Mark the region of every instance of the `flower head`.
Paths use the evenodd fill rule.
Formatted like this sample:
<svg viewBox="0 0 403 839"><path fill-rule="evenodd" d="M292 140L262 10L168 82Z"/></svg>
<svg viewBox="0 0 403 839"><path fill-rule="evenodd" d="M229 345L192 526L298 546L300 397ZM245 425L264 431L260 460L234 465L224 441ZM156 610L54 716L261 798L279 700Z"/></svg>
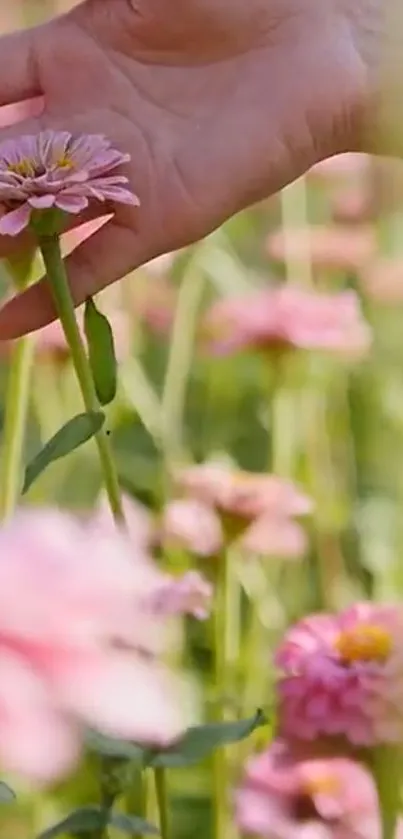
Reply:
<svg viewBox="0 0 403 839"><path fill-rule="evenodd" d="M163 616L156 613L152 603L161 586L161 574L146 555L131 545L120 532L103 530L89 522L81 522L66 514L51 510L20 512L0 532L0 760L4 769L25 775L33 780L45 781L66 773L77 757L83 726L91 726L111 735L148 743L167 743L181 732L181 717L176 700L177 687L159 660L165 638Z"/></svg>
<svg viewBox="0 0 403 839"><path fill-rule="evenodd" d="M297 759L282 741L277 741L265 752L253 758L247 766L244 782L236 797L237 820L243 831L271 839L379 839L380 830L375 789L369 773L359 764L344 758L308 759Z"/></svg>
<svg viewBox="0 0 403 839"><path fill-rule="evenodd" d="M276 655L276 663L283 673L278 683L280 729L285 736L299 740L313 740L319 737L343 737L354 745L367 746L379 743L401 741L403 734L403 658L401 650L401 640L403 628L403 613L396 607L362 603L348 609L338 615L316 615L304 619L289 630Z"/></svg>
<svg viewBox="0 0 403 839"><path fill-rule="evenodd" d="M127 188L128 180L126 176L110 174L115 168L129 161L129 156L111 148L109 141L101 135L85 135L74 138L69 132L48 130L33 136L24 136L3 142L0 146L0 204L4 206L5 213L0 220L0 235L16 235L29 225L33 211L55 208L68 213L78 214L85 210L92 200L116 202L135 206L139 204L137 197Z"/></svg>
<svg viewBox="0 0 403 839"><path fill-rule="evenodd" d="M249 347L257 349L290 348L309 350L321 350L349 357L359 357L367 352L370 342L370 330L362 316L358 298L353 291L330 294L317 293L290 286L263 290L246 296L224 300L215 305L207 316L206 329L212 350L219 354L225 354Z"/></svg>
<svg viewBox="0 0 403 839"><path fill-rule="evenodd" d="M376 254L377 244L373 228L369 225L360 225L352 228L347 225L323 226L317 225L285 232L283 228L271 233L267 241L267 251L271 259L283 263L289 257L296 263L304 263L309 259L314 269L325 270L338 270L357 271L370 262Z"/></svg>
<svg viewBox="0 0 403 839"><path fill-rule="evenodd" d="M290 482L275 476L238 470L222 463L209 462L190 467L179 472L176 476L177 486L188 495L214 507L221 512L233 515L248 522L263 514L282 516L303 515L311 511L312 503L301 491Z"/></svg>
<svg viewBox="0 0 403 839"><path fill-rule="evenodd" d="M301 558L306 551L307 543L306 535L302 526L291 518L286 516L267 515L260 515L245 531L240 538L240 547L250 553L263 555L274 556L278 558L297 559Z"/></svg>

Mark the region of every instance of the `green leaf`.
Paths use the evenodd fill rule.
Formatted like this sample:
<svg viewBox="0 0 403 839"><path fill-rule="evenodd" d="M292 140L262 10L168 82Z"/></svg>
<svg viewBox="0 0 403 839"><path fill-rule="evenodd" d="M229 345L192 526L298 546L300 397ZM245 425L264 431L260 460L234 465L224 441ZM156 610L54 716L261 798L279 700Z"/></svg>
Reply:
<svg viewBox="0 0 403 839"><path fill-rule="evenodd" d="M76 416L68 422L47 442L43 448L29 464L26 469L22 494L26 493L37 478L47 467L51 463L67 455L87 441L99 431L104 423L105 417L102 412L88 412Z"/></svg>
<svg viewBox="0 0 403 839"><path fill-rule="evenodd" d="M133 816L122 813L111 812L109 816L108 823L113 827L130 836L140 836L144 834L154 835L158 835L159 831L156 827L143 819L141 817Z"/></svg>
<svg viewBox="0 0 403 839"><path fill-rule="evenodd" d="M0 780L0 803L8 803L12 801L16 798L15 792L4 782Z"/></svg>
<svg viewBox="0 0 403 839"><path fill-rule="evenodd" d="M85 305L84 326L87 341L90 365L99 402L104 406L112 402L115 397L117 388L117 365L115 351L113 332L107 317L98 310L93 300L88 298Z"/></svg>
<svg viewBox="0 0 403 839"><path fill-rule="evenodd" d="M266 725L268 721L262 711L258 710L253 717L242 721L212 724L189 728L183 737L167 750L156 753L154 752L147 762L149 766L170 767L179 767L191 765L199 762L218 747L238 742L248 737L256 728Z"/></svg>
<svg viewBox="0 0 403 839"><path fill-rule="evenodd" d="M158 835L158 829L140 817L113 812L107 813L98 805L90 805L78 809L72 813L66 818L57 824L40 834L36 839L54 839L59 836L92 833L95 831L101 831L104 826L109 825L126 834L132 836L139 836L143 834Z"/></svg>
<svg viewBox="0 0 403 839"><path fill-rule="evenodd" d="M95 731L89 730L86 735L86 743L88 748L93 752L103 757L118 758L135 761L139 763L143 762L144 751L141 747L130 742L117 739L110 737Z"/></svg>
<svg viewBox="0 0 403 839"><path fill-rule="evenodd" d="M91 833L99 829L104 825L105 819L105 815L100 807L95 805L90 805L78 809L57 824L41 833L37 839L51 839L68 834Z"/></svg>

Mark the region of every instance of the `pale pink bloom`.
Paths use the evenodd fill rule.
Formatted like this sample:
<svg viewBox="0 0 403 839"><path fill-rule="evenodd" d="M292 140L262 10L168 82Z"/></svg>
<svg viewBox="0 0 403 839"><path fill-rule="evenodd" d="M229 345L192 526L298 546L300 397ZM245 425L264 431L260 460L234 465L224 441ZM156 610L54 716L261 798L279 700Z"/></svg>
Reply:
<svg viewBox="0 0 403 839"><path fill-rule="evenodd" d="M300 524L287 517L269 515L262 515L255 519L242 535L239 541L240 547L248 552L255 554L273 556L280 558L300 559L306 551L307 545L307 539L304 531Z"/></svg>
<svg viewBox="0 0 403 839"><path fill-rule="evenodd" d="M305 290L292 286L282 286L224 300L214 305L207 317L206 328L212 350L219 354L226 354L249 347L258 349L283 348L294 348L306 350L320 350L354 358L362 356L368 351L371 340L370 328L363 317L358 297L353 291L328 294Z"/></svg>
<svg viewBox="0 0 403 839"><path fill-rule="evenodd" d="M241 829L249 834L256 834L267 839L380 839L380 823L375 788L370 775L361 765L345 758L335 757L331 758L297 759L282 741L275 741L268 750L252 758L247 766L244 781L236 796L236 816Z"/></svg>
<svg viewBox="0 0 403 839"><path fill-rule="evenodd" d="M207 462L200 465L191 466L180 471L175 475L177 486L188 495L225 513L250 521L263 514L270 514L274 516L293 516L304 515L312 511L312 501L291 482L271 474L253 473L235 469L227 464L215 462Z"/></svg>
<svg viewBox="0 0 403 839"><path fill-rule="evenodd" d="M331 206L332 216L335 221L342 224L361 224L365 222L369 222L374 213L374 204L371 194L369 190L359 186L352 186L337 190L331 198Z"/></svg>
<svg viewBox="0 0 403 839"><path fill-rule="evenodd" d="M387 305L400 304L403 302L403 261L401 257L386 257L384 256L377 259L360 274L360 283L363 293L373 300Z"/></svg>
<svg viewBox="0 0 403 839"><path fill-rule="evenodd" d="M310 169L308 174L329 182L342 180L351 182L352 179L362 178L367 175L370 169L371 159L369 155L358 153L342 153L344 154L335 155L320 162Z"/></svg>
<svg viewBox="0 0 403 839"><path fill-rule="evenodd" d="M182 725L176 684L162 666L158 659L165 637L163 616L158 616L151 603L161 584L161 574L147 557L117 531L107 531L54 510L19 512L0 532L0 762L4 770L19 773L39 782L51 780L68 771L78 756L83 728L90 725L110 735L148 743L168 743L180 733Z"/></svg>
<svg viewBox="0 0 403 839"><path fill-rule="evenodd" d="M164 577L153 601L156 611L165 615L179 614L192 616L200 620L205 620L210 615L213 587L203 575L196 571L189 571L178 578L168 574Z"/></svg>
<svg viewBox="0 0 403 839"><path fill-rule="evenodd" d="M111 148L109 141L101 135L83 135L75 138L69 132L48 130L33 136L24 136L3 142L0 146L0 202L6 210L0 221L0 235L16 235L29 225L33 211L56 208L67 213L79 214L88 207L91 201L122 203L137 206L140 200L127 188L128 180L124 175L109 174L117 167L129 161L130 156Z"/></svg>
<svg viewBox="0 0 403 839"><path fill-rule="evenodd" d="M200 556L211 556L219 552L223 544L224 539L222 527L219 517L211 506L193 498L184 498L171 501L164 508L161 525L161 539L170 546L182 548Z"/></svg>
<svg viewBox="0 0 403 839"><path fill-rule="evenodd" d="M354 745L365 746L388 742L401 742L403 738L403 657L401 642L403 631L403 613L398 607L364 603L353 606L337 615L318 614L304 619L289 629L276 655L275 661L281 672L278 685L280 731L289 739L313 741L320 737L343 737Z"/></svg>
<svg viewBox="0 0 403 839"><path fill-rule="evenodd" d="M154 517L148 508L138 500L126 494L122 494L122 504L125 520L128 535L132 544L146 551L152 547L156 542L157 538L157 531ZM93 513L93 521L102 526L113 530L117 528L111 511L109 502L106 493L103 491L99 497L95 511Z"/></svg>
<svg viewBox="0 0 403 839"><path fill-rule="evenodd" d="M284 263L289 257L294 263L310 261L314 269L323 270L336 270L356 272L369 263L377 253L377 242L374 228L370 225L363 225L352 227L345 225L324 226L314 225L308 227L285 231L283 227L270 234L267 240L267 251L271 259Z"/></svg>

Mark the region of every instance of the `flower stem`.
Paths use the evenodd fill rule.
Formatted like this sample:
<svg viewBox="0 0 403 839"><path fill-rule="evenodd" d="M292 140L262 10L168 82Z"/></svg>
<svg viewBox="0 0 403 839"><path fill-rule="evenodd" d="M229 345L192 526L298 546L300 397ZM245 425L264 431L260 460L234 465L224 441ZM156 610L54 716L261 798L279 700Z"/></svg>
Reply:
<svg viewBox="0 0 403 839"><path fill-rule="evenodd" d="M167 786L167 778L165 769L156 767L154 773L155 785L159 818L159 826L161 839L169 839L170 834L169 823L169 804Z"/></svg>
<svg viewBox="0 0 403 839"><path fill-rule="evenodd" d="M229 566L228 551L224 551L218 560L216 585L215 606L213 615L214 627L214 653L215 701L214 718L216 722L223 722L226 718L227 692L228 688L227 673L227 652L228 630L227 589ZM228 761L224 748L217 748L214 753L213 762L214 800L213 804L214 814L214 839L227 839L228 815Z"/></svg>
<svg viewBox="0 0 403 839"><path fill-rule="evenodd" d="M389 746L378 747L375 751L373 757L373 771L378 794L380 808L382 829L382 839L394 839L396 832L397 823L400 807L401 756L401 750L397 747L393 745Z"/></svg>
<svg viewBox="0 0 403 839"><path fill-rule="evenodd" d="M56 310L61 322L70 351L86 409L90 412L100 410L99 402L97 397L90 367L83 342L76 319L73 301L64 264L61 253L59 237L55 236L39 236L39 243L45 266ZM97 434L95 438L98 449L103 477L111 509L116 521L124 522L120 491L117 474L107 434L103 427Z"/></svg>
<svg viewBox="0 0 403 839"><path fill-rule="evenodd" d="M5 419L3 435L2 479L0 487L0 516L3 520L13 513L19 498L26 425L29 406L32 364L34 353L34 339L30 336L26 336L16 341L12 349L9 367L7 389L5 400ZM16 264L10 262L9 268L14 280L15 285L21 292L29 285L33 271L34 263L34 257L31 253L28 259Z"/></svg>

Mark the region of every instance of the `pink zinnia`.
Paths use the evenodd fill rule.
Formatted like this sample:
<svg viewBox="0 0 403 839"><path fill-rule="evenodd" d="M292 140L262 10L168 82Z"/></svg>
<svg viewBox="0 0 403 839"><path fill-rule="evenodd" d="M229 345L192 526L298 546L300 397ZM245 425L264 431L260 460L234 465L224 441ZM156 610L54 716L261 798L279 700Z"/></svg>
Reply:
<svg viewBox="0 0 403 839"><path fill-rule="evenodd" d="M126 176L109 174L117 167L129 161L130 156L111 148L108 140L100 135L85 135L74 138L69 132L48 130L34 136L23 136L0 144L0 203L5 207L5 213L0 221L0 235L16 235L29 225L33 211L56 208L67 213L80 214L93 200L116 202L137 206L140 200L127 188L128 180Z"/></svg>
<svg viewBox="0 0 403 839"><path fill-rule="evenodd" d="M248 527L239 540L240 547L250 553L254 554L272 556L279 558L300 559L306 551L307 545L306 535L301 525L290 517L269 515L261 515Z"/></svg>
<svg viewBox="0 0 403 839"><path fill-rule="evenodd" d="M358 297L354 292L348 291L332 294L317 293L292 286L284 286L260 291L245 296L230 298L215 304L207 316L205 327L211 350L216 353L225 355L238 350L249 348L268 350L293 348L305 350L320 350L354 358L363 356L368 351L371 340L370 328L363 318Z"/></svg>
<svg viewBox="0 0 403 839"><path fill-rule="evenodd" d="M228 465L216 462L208 462L186 468L177 473L176 478L177 486L188 495L215 508L222 513L243 519L247 523L261 515L268 514L276 516L291 516L304 515L312 510L312 502L293 483L271 474L253 473L235 469Z"/></svg>
<svg viewBox="0 0 403 839"><path fill-rule="evenodd" d="M288 738L312 741L320 737L343 737L354 745L365 746L388 742L401 742L403 738L403 656L401 646L403 634L403 613L398 607L363 603L354 606L335 616L320 614L303 619L288 631L276 655L276 663L282 673L278 683L279 705L279 722L281 733Z"/></svg>
<svg viewBox="0 0 403 839"><path fill-rule="evenodd" d="M148 743L167 744L180 733L182 722L176 685L158 660L166 637L163 617L155 612L153 601L161 586L161 574L149 559L117 531L108 531L53 510L20 512L0 532L0 762L4 770L22 774L34 781L47 781L62 775L69 770L78 756L83 728L89 725L110 735Z"/></svg>
<svg viewBox="0 0 403 839"><path fill-rule="evenodd" d="M247 766L244 781L236 797L236 808L237 820L242 830L249 834L256 834L267 839L380 839L380 823L375 788L369 773L359 764L344 758L308 759L297 759L282 741L276 741L268 750L251 759Z"/></svg>

